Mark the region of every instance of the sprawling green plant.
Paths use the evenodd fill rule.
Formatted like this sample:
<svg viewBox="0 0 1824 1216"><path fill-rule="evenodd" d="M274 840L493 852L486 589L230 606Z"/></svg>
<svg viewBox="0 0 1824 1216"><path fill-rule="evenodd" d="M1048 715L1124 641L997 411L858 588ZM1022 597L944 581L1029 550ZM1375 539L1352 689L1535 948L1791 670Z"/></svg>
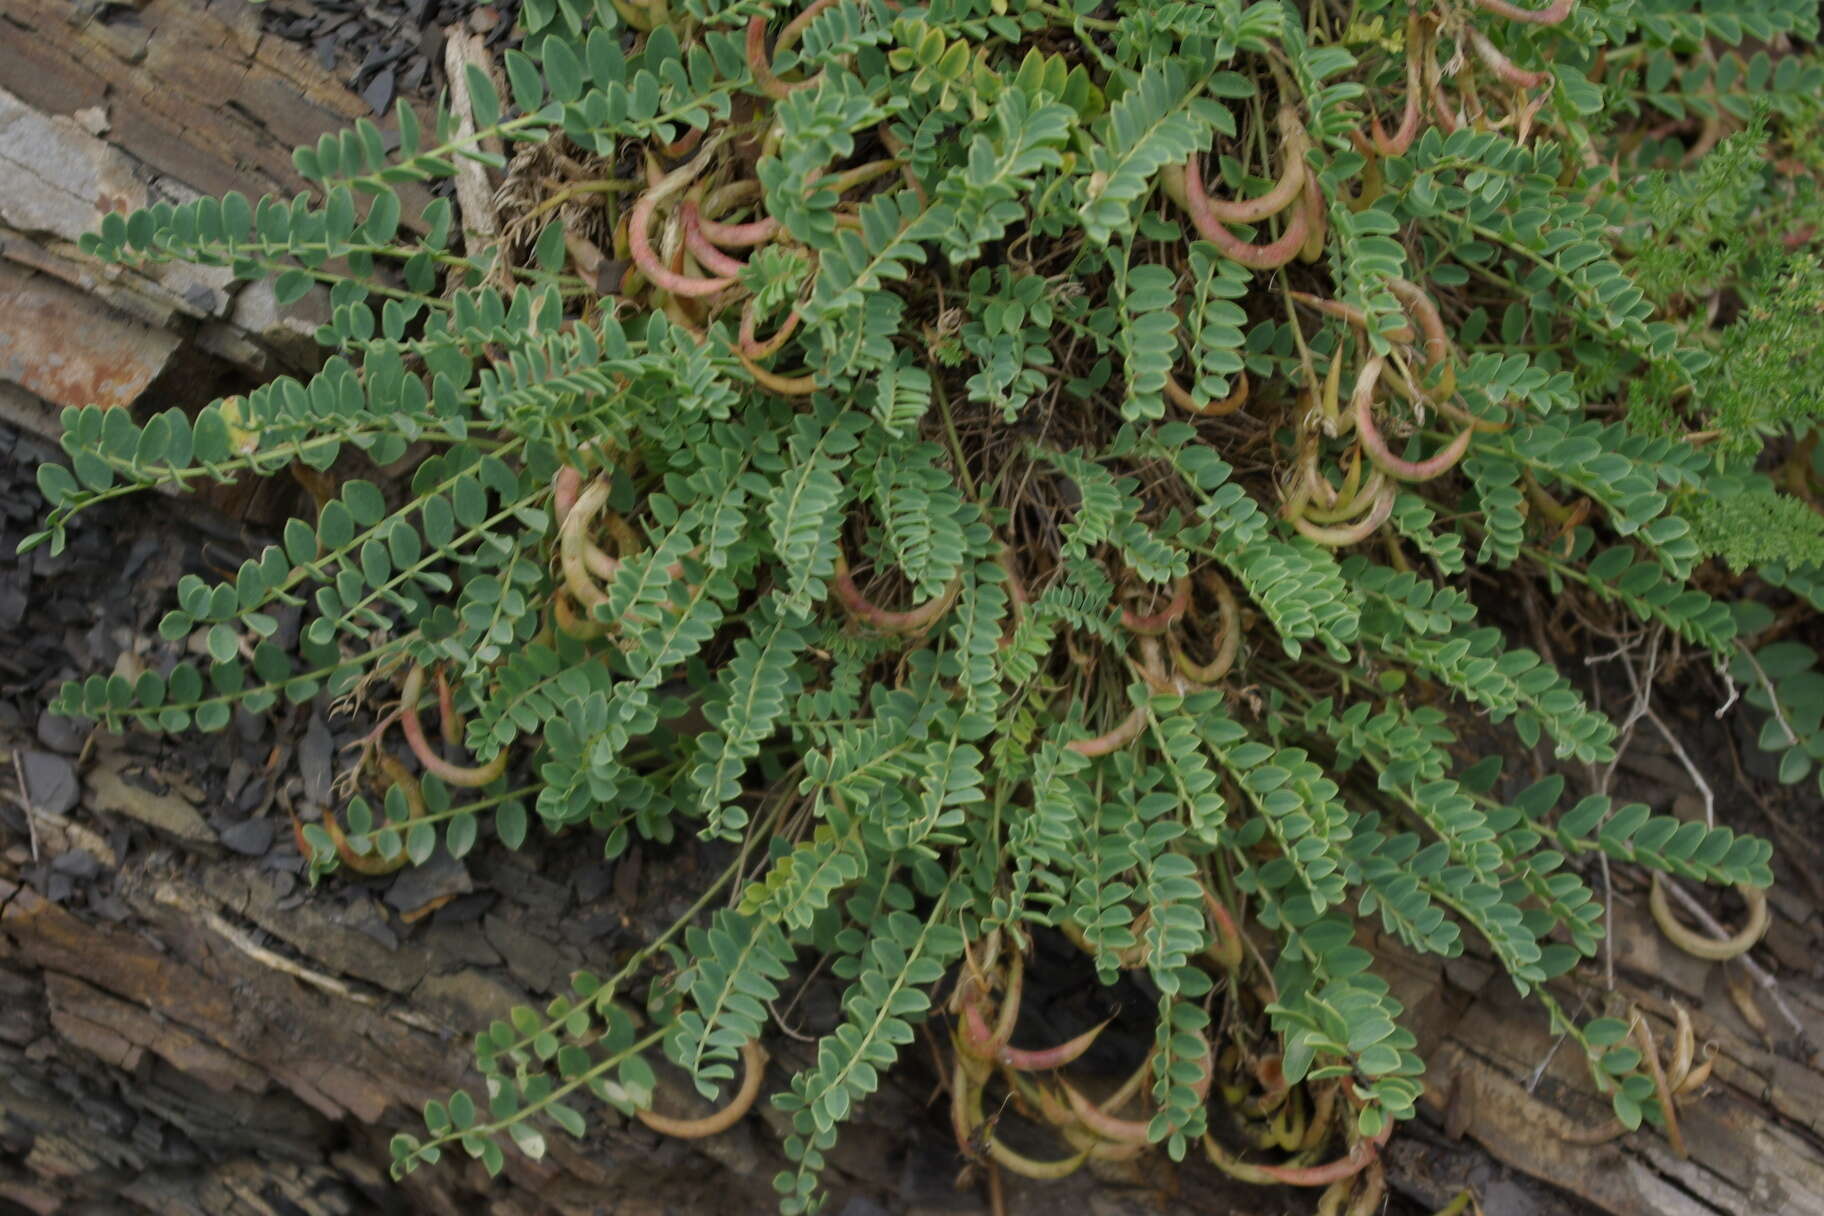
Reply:
<svg viewBox="0 0 1824 1216"><path fill-rule="evenodd" d="M1593 796L1561 808L1562 776L1523 788L1453 752L1452 714L1469 709L1570 761L1611 760L1618 727L1467 595L1471 568L1516 590L1540 580L1598 631L1649 631L1728 673L1764 715L1789 780L1824 758L1824 675L1775 617L1824 591L1817 466L1819 67L1810 0L1359 3L887 0L526 0L502 98L485 71L467 72L472 114L396 112L396 146L369 120L296 153L311 190L292 199L227 197L109 217L84 248L109 263L189 261L275 281L282 302L328 284L323 370L188 411L69 410L63 464L41 469L53 548L76 512L129 492L305 469L334 475L317 511L219 585L186 576L161 627L173 661L134 680L98 677L64 688L57 709L123 728L220 730L234 711L328 697L378 718L349 780L347 808L299 830L314 867L374 873L473 846L484 822L516 849L529 826L597 831L607 855L684 831L740 844L690 912L618 971L477 1036L487 1099L430 1104L427 1135L394 1142L401 1171L456 1145L499 1170L504 1137L537 1156L547 1123L581 1135L586 1094L680 1136L706 1134L737 1118L760 1086L760 1039L794 966L821 955L845 985L841 1021L773 1102L791 1117L782 1209L808 1211L837 1133L946 992L955 1021L954 1114L962 1147L1040 1176L1156 1142L1178 1157L1194 1142L1239 1176L1349 1187L1420 1094L1418 1045L1356 936L1365 921L1419 950L1454 956L1472 931L1579 1048L1625 1126L1669 1113L1618 1019L1577 1025L1545 986L1600 950L1601 912L1583 872L1595 857L1754 890L1771 882L1766 843ZM1023 953L1036 926L1064 929L1109 977L1143 972L1158 997L1156 1050L1124 1093L1095 1104L1055 1075L1094 1035L1049 1051L1011 1048ZM1303 1093L1309 1132L1267 1127L1289 1158L1248 1165L1206 1127L1211 1092L1258 1114L1238 1076ZM405 217L396 185L452 177L467 163L501 171L498 240L468 243L448 201ZM991 1081L1061 1128L1071 1155L1039 1163L1008 1150L980 1114ZM725 1113L692 1123L652 1112L655 1046L711 1096L745 1070ZM281 607L305 611L295 647L277 643ZM176 660L200 632L210 661ZM395 724L415 767L384 746Z"/></svg>

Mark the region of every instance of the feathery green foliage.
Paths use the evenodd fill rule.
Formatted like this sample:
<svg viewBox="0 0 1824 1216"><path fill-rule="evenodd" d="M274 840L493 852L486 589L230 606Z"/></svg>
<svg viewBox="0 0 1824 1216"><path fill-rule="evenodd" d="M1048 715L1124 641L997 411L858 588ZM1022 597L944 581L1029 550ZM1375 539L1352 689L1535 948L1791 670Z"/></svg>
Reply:
<svg viewBox="0 0 1824 1216"><path fill-rule="evenodd" d="M498 1171L505 1142L540 1156L548 1124L582 1135L584 1096L652 1120L654 1046L713 1098L755 1065L772 1002L821 954L843 985L840 1020L773 1101L789 1121L781 1210L809 1212L840 1129L936 1011L955 1015L960 1147L1006 1152L969 1112L995 1067L972 1022L1037 932L1059 929L1092 954L1103 978L1138 970L1157 993L1158 1028L1137 1122L1175 1158L1208 1133L1216 1030L1249 1022L1275 1035L1287 1081L1340 1094L1333 1135L1367 1155L1420 1096L1421 1048L1355 934L1363 918L1419 950L1455 956L1474 932L1579 1050L1625 1124L1660 1118L1651 1087L1607 1021L1580 1028L1555 993L1603 941L1586 858L1751 887L1771 882L1765 843L1590 796L1562 808L1562 777L1520 789L1461 756L1450 722L1470 712L1580 763L1611 760L1619 733L1564 673L1510 639L1506 605L1543 588L1597 622L1667 631L1742 689L1789 781L1824 761L1824 678L1809 644L1761 637L1786 604L1824 602L1816 379L1824 279L1815 256L1821 66L1809 52L1740 49L1817 35L1816 5L1559 4L1559 19L1512 23L1489 5L1433 9L1369 0L1337 38L1272 0L1133 4L525 0L505 98L472 71L473 131L448 108L395 111L396 146L369 120L296 153L309 190L290 199L206 198L108 218L82 248L103 263L197 262L328 299L323 369L194 409L67 411L63 462L40 470L53 551L75 514L114 497L308 468L333 474L337 493L223 582L186 577L161 625L169 662L67 685L56 708L118 728L223 730L235 712L325 697L381 716L350 780L360 784L397 721L425 776L348 806L346 839L312 827L313 872L473 845L486 817L503 844L586 823L608 854L690 833L743 846L690 912L617 972L478 1034L486 1107L459 1093L393 1144L400 1172L457 1147ZM503 172L504 241L468 248L448 202L405 217L395 185L451 177L465 161ZM418 716L439 705L471 763L435 751ZM1479 614L1470 567L1514 592ZM650 977L649 1030L637 1031L632 988ZM280 645L279 609L303 611L295 645Z"/></svg>

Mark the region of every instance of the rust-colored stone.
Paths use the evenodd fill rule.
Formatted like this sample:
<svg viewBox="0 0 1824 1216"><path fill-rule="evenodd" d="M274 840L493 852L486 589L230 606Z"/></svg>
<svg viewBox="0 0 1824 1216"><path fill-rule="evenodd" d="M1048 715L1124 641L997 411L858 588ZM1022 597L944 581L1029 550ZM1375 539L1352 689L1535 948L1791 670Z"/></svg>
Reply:
<svg viewBox="0 0 1824 1216"><path fill-rule="evenodd" d="M178 337L98 308L94 299L60 282L0 263L0 315L8 320L0 330L0 376L56 406L131 406L164 368L180 344Z"/></svg>

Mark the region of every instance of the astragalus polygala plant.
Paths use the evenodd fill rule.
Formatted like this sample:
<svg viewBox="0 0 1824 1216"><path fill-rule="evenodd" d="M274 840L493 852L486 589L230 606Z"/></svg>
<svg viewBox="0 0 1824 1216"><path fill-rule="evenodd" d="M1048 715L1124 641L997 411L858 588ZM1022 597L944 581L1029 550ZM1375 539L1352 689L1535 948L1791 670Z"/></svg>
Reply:
<svg viewBox="0 0 1824 1216"><path fill-rule="evenodd" d="M109 218L85 248L107 262L189 261L275 279L282 301L330 285L323 371L137 424L122 410L67 413L69 465L42 470L53 547L73 513L140 488L306 472L320 508L220 585L186 577L161 628L174 661L200 632L209 661L66 687L59 709L116 727L220 730L234 711L325 697L374 715L337 813L300 829L316 869L382 873L492 832L515 849L539 831L593 831L607 854L692 833L740 844L689 914L617 970L477 1036L486 1097L430 1104L427 1134L396 1139L398 1171L458 1146L499 1170L506 1139L536 1156L550 1124L581 1136L590 1098L681 1136L729 1127L761 1091L769 1007L819 962L844 985L840 1021L771 1101L790 1118L782 1209L809 1211L840 1129L921 1032L943 1044L958 1146L995 1168L1058 1177L1094 1158L1198 1150L1241 1178L1319 1186L1365 1210L1378 1190L1378 1146L1414 1110L1425 1065L1358 932L1367 926L1447 957L1476 937L1578 1050L1624 1126L1663 1119L1668 1092L1613 1018L1579 1026L1545 986L1600 951L1599 859L1756 891L1771 882L1767 844L1714 827L1464 763L1452 726L1484 720L1586 772L1612 758L1619 728L1532 648L1517 603L1543 592L1592 652L1636 644L1737 688L1791 781L1824 754L1824 681L1791 627L1824 599L1818 455L1820 70L1810 1L1256 2L525 0L499 85L471 67L463 112L396 110L396 142L367 120L295 155L313 189L290 200L233 195ZM1042 927L1157 996L1154 1048L1121 1091L1094 1098L1070 1065L1094 1038L1014 1048L1026 954ZM395 185L492 168L497 240L443 201L406 218ZM695 1122L651 1110L659 1051L724 1106ZM997 1127L1015 1112L1054 1129L1053 1152L1015 1151ZM278 645L275 610L303 607L295 647Z"/></svg>

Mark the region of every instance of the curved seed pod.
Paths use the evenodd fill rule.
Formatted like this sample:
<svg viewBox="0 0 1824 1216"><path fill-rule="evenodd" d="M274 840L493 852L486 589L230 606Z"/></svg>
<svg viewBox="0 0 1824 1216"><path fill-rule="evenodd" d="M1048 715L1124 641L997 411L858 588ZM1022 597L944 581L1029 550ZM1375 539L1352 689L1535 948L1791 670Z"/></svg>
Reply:
<svg viewBox="0 0 1824 1216"><path fill-rule="evenodd" d="M480 766L459 766L445 761L431 749L416 708L424 683L425 671L422 665L415 665L402 687L399 718L402 731L414 755L426 772L432 773L447 784L467 788L478 788L490 784L505 772L510 757L504 748L488 764Z"/></svg>
<svg viewBox="0 0 1824 1216"><path fill-rule="evenodd" d="M1683 1006L1674 1001L1675 1033L1673 1041L1672 1056L1667 1068L1668 1085L1675 1093L1681 1088L1691 1069L1695 1052L1695 1034L1690 1016Z"/></svg>
<svg viewBox="0 0 1824 1216"><path fill-rule="evenodd" d="M1062 1044L1048 1049L1021 1049L1004 1045L997 1054L998 1062L1010 1070L1029 1072L1054 1070L1072 1063L1088 1050L1112 1021L1112 1017Z"/></svg>
<svg viewBox="0 0 1824 1216"><path fill-rule="evenodd" d="M1106 1140L1121 1144L1137 1145L1143 1147L1150 1143L1147 1122L1120 1119L1109 1112L1117 1106L1103 1106L1093 1103L1065 1081L1060 1083L1073 1112L1084 1127Z"/></svg>
<svg viewBox="0 0 1824 1216"><path fill-rule="evenodd" d="M1324 1186L1359 1173L1371 1162L1377 1159L1377 1140L1364 1139L1358 1142L1345 1157L1321 1166L1262 1166L1256 1167L1272 1181L1294 1186Z"/></svg>
<svg viewBox="0 0 1824 1216"><path fill-rule="evenodd" d="M1088 1152L1079 1152L1071 1157L1052 1162L1040 1162L1008 1149L988 1128L982 1105L982 1090L959 1059L952 1068L950 1079L952 1128L960 1150L970 1156L975 1156L979 1144L997 1164L1021 1176L1042 1180L1052 1180L1068 1176L1088 1160Z"/></svg>
<svg viewBox="0 0 1824 1216"><path fill-rule="evenodd" d="M1680 1159L1688 1159L1688 1154L1678 1122L1673 1089L1669 1086L1646 1015L1637 1011L1634 1023L1634 1035L1654 1084L1664 1123L1664 1131L1669 1145Z"/></svg>
<svg viewBox="0 0 1824 1216"><path fill-rule="evenodd" d="M1207 950L1206 955L1225 970L1236 971L1243 962L1243 945L1239 929L1225 905L1205 886L1202 893L1205 907L1209 914L1216 932L1215 939Z"/></svg>
<svg viewBox="0 0 1824 1216"><path fill-rule="evenodd" d="M785 99L792 91L792 87L781 80L773 73L765 42L766 18L762 15L755 15L746 28L745 47L746 59L757 87L769 97L776 101Z"/></svg>
<svg viewBox="0 0 1824 1216"><path fill-rule="evenodd" d="M659 204L685 189L707 167L720 141L719 137L689 162L668 174L642 195L630 213L628 223L628 246L633 262L643 276L655 287L681 298L700 298L715 295L737 284L733 277L705 279L685 275L669 268L651 246L649 229ZM681 250L682 232L680 227L678 238Z"/></svg>
<svg viewBox="0 0 1824 1216"><path fill-rule="evenodd" d="M992 1034L992 1056L1002 1067L1015 1071L1041 1071L1061 1068L1077 1059L1091 1047L1113 1017L1060 1045L1045 1049L1023 1049L1012 1047L1010 1043L1022 999L1023 987L1023 958L1017 949L1009 952L1007 984L1002 1000L1001 1015Z"/></svg>
<svg viewBox="0 0 1824 1216"><path fill-rule="evenodd" d="M1377 1158L1360 1178L1349 1178L1332 1183L1320 1200L1314 1216L1372 1216L1379 1211L1385 1192L1385 1170ZM1354 1197L1345 1211L1342 1205L1352 1193Z"/></svg>
<svg viewBox="0 0 1824 1216"><path fill-rule="evenodd" d="M1231 414L1242 408L1249 398L1250 383L1245 370L1239 373L1229 393L1221 399L1213 402L1198 403L1179 383L1174 376L1167 375L1166 392L1175 405L1187 412L1205 417L1219 417Z"/></svg>
<svg viewBox="0 0 1824 1216"><path fill-rule="evenodd" d="M1280 179L1266 193L1250 199L1230 201L1206 199L1209 214L1229 224L1254 224L1282 212L1299 198L1309 176L1305 162L1310 142L1292 107L1279 108L1277 119L1280 135L1279 143L1283 160ZM1198 192L1204 192L1199 176Z"/></svg>
<svg viewBox="0 0 1824 1216"><path fill-rule="evenodd" d="M762 192L759 182L748 179L731 183L713 190L703 201L698 212L698 225L705 238L721 248L744 248L767 243L781 230L780 221L764 216L744 223L723 223L719 218L732 208L760 199Z"/></svg>
<svg viewBox="0 0 1824 1216"><path fill-rule="evenodd" d="M1242 1162L1217 1143L1212 1135L1206 1132L1201 1139L1205 1154L1210 1163L1226 1174L1241 1181L1255 1185L1271 1185L1277 1180L1266 1172L1265 1167Z"/></svg>
<svg viewBox="0 0 1824 1216"><path fill-rule="evenodd" d="M606 504L611 488L606 478L596 478L577 498L559 528L559 562L566 589L588 615L597 607L607 603L607 597L590 575L588 531L595 517Z"/></svg>
<svg viewBox="0 0 1824 1216"><path fill-rule="evenodd" d="M1419 323L1420 332L1424 335L1427 365L1436 377L1436 384L1428 387L1428 396L1435 398L1448 398L1455 390L1455 368L1451 361L1451 346L1437 306L1428 293L1417 285L1403 278L1388 278L1388 286Z"/></svg>
<svg viewBox="0 0 1824 1216"><path fill-rule="evenodd" d="M959 989L958 998L964 1018L959 1044L967 1053L984 1062L995 1060L1010 1038L1017 1020L1023 985L1023 969L1018 951L1013 949L1010 954L1007 988L993 1029L988 1028L980 1009L980 1000L986 993L985 981L976 976L969 976Z"/></svg>
<svg viewBox="0 0 1824 1216"><path fill-rule="evenodd" d="M556 522L561 525L575 504L580 493L582 482L582 473L572 466L566 465L558 470L553 480L553 514Z"/></svg>
<svg viewBox="0 0 1824 1216"><path fill-rule="evenodd" d="M1104 1139L1078 1123L1060 1129L1065 1141L1086 1152L1092 1160L1107 1162L1121 1162L1134 1160L1147 1152L1150 1146L1142 1144L1120 1143Z"/></svg>
<svg viewBox="0 0 1824 1216"><path fill-rule="evenodd" d="M684 236L685 247L701 267L717 275L734 278L746 267L745 263L728 255L709 241L702 231L696 203L687 200L680 208L680 213Z"/></svg>
<svg viewBox="0 0 1824 1216"><path fill-rule="evenodd" d="M1201 685L1210 685L1223 678L1232 667L1238 654L1241 637L1238 603L1227 581L1214 571L1206 571L1200 577L1201 584L1217 597L1220 617L1220 637L1214 658L1207 664L1198 665L1187 656L1175 632L1167 632L1167 643L1178 671L1188 680Z"/></svg>
<svg viewBox="0 0 1824 1216"><path fill-rule="evenodd" d="M1345 321L1363 332L1367 332L1367 318L1361 310L1347 303L1317 296L1301 291L1291 291L1290 295L1293 299L1326 314ZM1391 330L1381 331L1384 337L1397 342L1413 342L1416 337L1415 331L1408 325L1402 325Z"/></svg>
<svg viewBox="0 0 1824 1216"><path fill-rule="evenodd" d="M1303 517L1313 523L1323 524L1344 523L1356 518L1376 504L1376 497L1387 484L1386 475L1377 467L1373 467L1365 483L1338 496L1337 501L1330 507L1307 506L1303 512Z"/></svg>
<svg viewBox="0 0 1824 1216"><path fill-rule="evenodd" d="M1440 452L1422 461L1410 462L1395 456L1388 447L1376 428L1372 413L1374 389L1385 364L1384 356L1373 355L1358 374L1352 401L1358 439L1371 460L1389 476L1401 481L1416 482L1430 480L1443 474L1455 465L1467 451L1474 432L1469 427L1462 431Z"/></svg>
<svg viewBox="0 0 1824 1216"><path fill-rule="evenodd" d="M943 592L915 608L904 611L891 611L880 607L861 594L854 581L842 547L838 541L832 587L844 607L856 620L884 632L912 636L924 632L947 612L961 590L962 580L960 573L948 584Z"/></svg>
<svg viewBox="0 0 1824 1216"><path fill-rule="evenodd" d="M1190 581L1188 576L1181 576L1174 581L1172 595L1165 607L1156 612L1143 615L1134 613L1132 609L1123 609L1121 623L1129 632L1150 637L1160 636L1177 620L1182 616L1188 607L1190 598Z"/></svg>
<svg viewBox="0 0 1824 1216"><path fill-rule="evenodd" d="M1320 183L1316 173L1308 174L1298 205L1300 216L1305 220L1306 234L1298 253L1299 260L1307 264L1314 263L1322 256L1328 232L1328 216Z"/></svg>
<svg viewBox="0 0 1824 1216"><path fill-rule="evenodd" d="M721 1110L698 1119L683 1119L663 1116L647 1109L635 1109L634 1116L651 1129L675 1138L698 1139L716 1135L734 1126L752 1107L758 1095L763 1077L766 1057L757 1041L751 1040L741 1047L744 1071L742 1084L730 1103Z"/></svg>
<svg viewBox="0 0 1824 1216"><path fill-rule="evenodd" d="M1358 543L1372 535L1390 516L1395 504L1395 495L1390 485L1383 486L1367 515L1353 524L1330 526L1315 524L1301 516L1292 519L1293 526L1300 534L1325 547L1339 548Z"/></svg>
<svg viewBox="0 0 1824 1216"><path fill-rule="evenodd" d="M1269 1131L1273 1146L1287 1152L1296 1151L1302 1143L1306 1132L1308 1114L1305 1103L1300 1096L1301 1090L1290 1090L1286 1100L1269 1122Z"/></svg>
<svg viewBox="0 0 1824 1216"><path fill-rule="evenodd" d="M774 335L763 341L756 338L757 316L757 298L750 297L743 309L738 336L738 348L741 355L755 361L770 357L778 351L796 329L800 321L800 314L795 308L788 314Z"/></svg>
<svg viewBox="0 0 1824 1216"><path fill-rule="evenodd" d="M1423 23L1415 7L1408 19L1405 40L1406 68L1406 97L1400 124L1393 136L1386 135L1377 115L1371 120L1372 144L1375 151L1384 157L1399 157L1408 151L1418 132L1421 119L1420 101L1423 90L1421 64L1429 49L1426 43Z"/></svg>
<svg viewBox="0 0 1824 1216"><path fill-rule="evenodd" d="M699 146L707 128L701 127L693 127L677 140L671 143L660 145L660 152L666 159L674 160L688 156Z"/></svg>
<svg viewBox="0 0 1824 1216"><path fill-rule="evenodd" d="M1313 1104L1313 1110L1304 1140L1299 1146L1300 1154L1315 1153L1323 1144L1329 1133L1329 1126L1336 1107L1340 1083L1329 1083L1318 1086Z"/></svg>
<svg viewBox="0 0 1824 1216"><path fill-rule="evenodd" d="M1477 6L1489 13L1519 22L1543 25L1555 25L1564 21L1575 8L1576 0L1555 0L1543 9L1531 10L1520 7L1505 0L1474 0Z"/></svg>
<svg viewBox="0 0 1824 1216"><path fill-rule="evenodd" d="M1210 210L1202 182L1199 158L1193 153L1185 166L1168 166L1161 171L1161 180L1167 191L1183 208L1200 234L1216 246L1228 258L1252 269L1262 270L1279 268L1294 259L1303 246L1310 222L1303 209L1295 211L1278 239L1265 245L1252 244L1232 234Z"/></svg>
<svg viewBox="0 0 1824 1216"><path fill-rule="evenodd" d="M785 377L763 368L744 354L737 352L737 357L748 372L761 387L781 396L809 396L819 389L813 374L807 374L797 377Z"/></svg>
<svg viewBox="0 0 1824 1216"><path fill-rule="evenodd" d="M1696 1093L1710 1078L1720 1046L1715 1040L1707 1040L1701 1048L1703 1059L1692 1068L1678 1085L1676 1093L1679 1097Z"/></svg>
<svg viewBox="0 0 1824 1216"><path fill-rule="evenodd" d="M1770 916L1765 892L1741 884L1735 888L1748 906L1748 919L1743 929L1731 937L1720 939L1707 937L1685 927L1673 914L1666 896L1662 876L1655 871L1652 881L1649 906L1653 918L1667 938L1688 954L1710 961L1725 961L1740 956L1757 944L1769 926Z"/></svg>
<svg viewBox="0 0 1824 1216"><path fill-rule="evenodd" d="M1458 398L1446 396L1434 396L1413 384L1410 379L1395 366L1387 366L1382 375L1401 396L1416 406L1435 410L1441 415L1476 432L1488 434L1501 433L1512 429L1513 423L1507 419L1487 418L1471 413Z"/></svg>
<svg viewBox="0 0 1824 1216"><path fill-rule="evenodd" d="M1144 729L1148 720L1148 708L1144 705L1137 705L1119 725L1104 734L1087 739L1073 740L1065 744L1069 749L1088 757L1108 755L1132 742Z"/></svg>
<svg viewBox="0 0 1824 1216"><path fill-rule="evenodd" d="M1003 1075L1022 1101L1027 1112L1056 1128L1076 1127L1076 1120L1068 1105L1051 1093L1049 1089L1015 1070L1003 1068Z"/></svg>
<svg viewBox="0 0 1824 1216"><path fill-rule="evenodd" d="M1519 67L1493 44L1479 29L1470 24L1466 31L1472 47L1483 62L1499 79L1522 90L1538 87L1554 79L1550 70L1528 71Z"/></svg>
<svg viewBox="0 0 1824 1216"><path fill-rule="evenodd" d="M464 720L456 708L454 700L454 691L443 670L439 668L436 675L436 687L438 699L439 720L443 741L446 746L454 747L460 744L464 737Z"/></svg>

